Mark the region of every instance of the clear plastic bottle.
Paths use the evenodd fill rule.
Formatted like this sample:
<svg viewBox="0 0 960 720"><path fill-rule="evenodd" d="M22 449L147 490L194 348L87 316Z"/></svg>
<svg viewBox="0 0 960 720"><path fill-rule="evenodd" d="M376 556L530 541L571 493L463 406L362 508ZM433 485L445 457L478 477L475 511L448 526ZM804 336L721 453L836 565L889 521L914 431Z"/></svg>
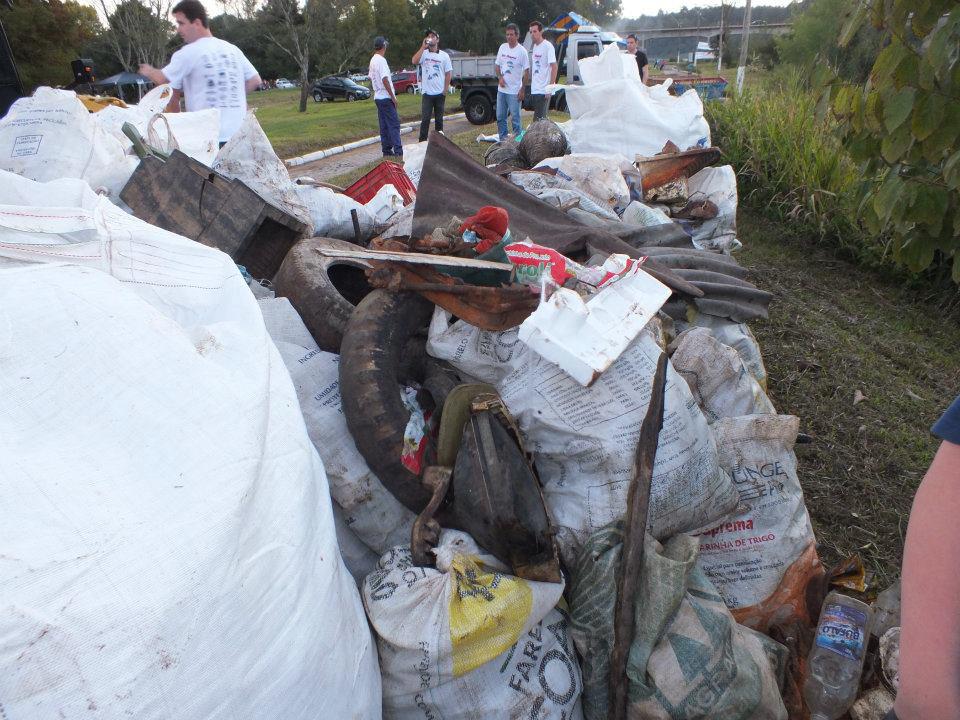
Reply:
<svg viewBox="0 0 960 720"><path fill-rule="evenodd" d="M804 696L811 714L811 720L835 720L848 710L857 697L870 629L871 607L865 603L832 591L824 601L817 629L813 647L808 658L808 671L804 686Z"/></svg>

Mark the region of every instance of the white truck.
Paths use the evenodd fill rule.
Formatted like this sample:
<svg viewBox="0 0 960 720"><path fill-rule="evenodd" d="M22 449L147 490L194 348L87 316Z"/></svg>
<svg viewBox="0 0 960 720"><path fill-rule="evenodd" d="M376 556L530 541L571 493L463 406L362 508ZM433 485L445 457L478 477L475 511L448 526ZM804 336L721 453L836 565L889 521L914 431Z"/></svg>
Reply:
<svg viewBox="0 0 960 720"><path fill-rule="evenodd" d="M467 118L472 124L481 125L491 122L495 116L496 98L498 83L495 71L495 55L482 56L461 56L451 58L452 66L451 84L461 91L461 102ZM558 82L561 76L566 76L567 84L578 84L582 83L578 63L582 59L599 55L605 46L614 43L626 45L617 33L602 31L599 27L585 22L577 23L573 31L557 26L559 19L550 26L544 28L544 36L555 45L558 63ZM566 109L565 95L562 91L551 96L550 108L562 111ZM532 109L527 85L523 105L524 109ZM529 52L533 44L529 33L522 44Z"/></svg>

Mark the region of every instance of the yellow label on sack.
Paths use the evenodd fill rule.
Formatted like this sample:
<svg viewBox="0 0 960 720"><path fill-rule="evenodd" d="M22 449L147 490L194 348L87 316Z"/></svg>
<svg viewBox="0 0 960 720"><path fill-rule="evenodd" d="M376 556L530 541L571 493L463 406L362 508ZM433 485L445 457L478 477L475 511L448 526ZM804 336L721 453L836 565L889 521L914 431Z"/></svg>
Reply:
<svg viewBox="0 0 960 720"><path fill-rule="evenodd" d="M449 611L454 676L459 677L479 667L505 652L517 642L532 608L532 591L527 581L484 569L473 558L461 555L454 559L450 568L452 588Z"/></svg>

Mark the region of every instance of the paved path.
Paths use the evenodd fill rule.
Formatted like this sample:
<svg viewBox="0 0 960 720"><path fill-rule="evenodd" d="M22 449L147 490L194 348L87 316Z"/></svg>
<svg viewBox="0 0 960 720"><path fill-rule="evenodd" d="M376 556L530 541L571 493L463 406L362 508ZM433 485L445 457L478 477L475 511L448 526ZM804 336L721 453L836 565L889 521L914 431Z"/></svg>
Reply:
<svg viewBox="0 0 960 720"><path fill-rule="evenodd" d="M301 165L287 168L292 179L302 176L309 176L317 180L326 180L355 169L382 157L380 145L376 143ZM473 126L464 118L444 121L444 131L447 136L469 130ZM417 140L418 129L401 136L406 145Z"/></svg>

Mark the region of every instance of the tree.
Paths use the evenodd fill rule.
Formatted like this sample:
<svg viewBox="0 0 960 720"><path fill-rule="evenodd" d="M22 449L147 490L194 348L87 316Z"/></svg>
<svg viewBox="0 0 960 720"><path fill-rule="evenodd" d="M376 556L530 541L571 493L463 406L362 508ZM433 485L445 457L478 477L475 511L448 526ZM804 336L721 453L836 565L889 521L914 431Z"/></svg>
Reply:
<svg viewBox="0 0 960 720"><path fill-rule="evenodd" d="M417 6L410 0L374 0L374 24L376 33L387 37L390 43L387 50L387 58L396 69L409 64L411 58L422 41L423 19ZM367 46L372 48L372 42Z"/></svg>
<svg viewBox="0 0 960 720"><path fill-rule="evenodd" d="M575 0L575 10L602 27L611 27L619 19L622 7L621 0Z"/></svg>
<svg viewBox="0 0 960 720"><path fill-rule="evenodd" d="M375 34L375 19L373 6L369 0L359 0L352 2L345 0L327 0L331 5L332 26L328 32L322 32L318 38L317 49L318 64L324 72L340 73L363 64L371 51L373 38Z"/></svg>
<svg viewBox="0 0 960 720"><path fill-rule="evenodd" d="M169 47L173 26L169 19L171 4L170 0L122 0L111 8L105 0L99 0L102 10L108 21L108 26L105 35L107 42L122 67L128 71L136 71L140 64L145 63L160 67L165 66L169 56Z"/></svg>
<svg viewBox="0 0 960 720"><path fill-rule="evenodd" d="M263 10L263 18L268 21L264 35L277 47L289 55L299 70L300 91L299 112L305 112L310 88L310 50L316 39L323 9L317 0L308 0L303 8L298 7L296 0L269 0Z"/></svg>
<svg viewBox="0 0 960 720"><path fill-rule="evenodd" d="M889 238L894 257L916 273L935 264L952 267L953 282L960 284L960 72L960 6L953 0L866 0L857 6L840 37L841 48L852 40L868 18L883 35L885 45L872 66L867 84L859 85L835 77L828 90L832 109L840 123L841 139L852 157L860 163L864 181L861 191L861 219L868 230L878 236Z"/></svg>
<svg viewBox="0 0 960 720"><path fill-rule="evenodd" d="M41 85L65 85L73 79L70 62L80 56L82 49L97 35L101 28L94 9L70 0L14 0L12 9L4 14L4 22L14 58L17 63L24 90L29 92Z"/></svg>
<svg viewBox="0 0 960 720"><path fill-rule="evenodd" d="M462 51L483 54L494 52L504 40L504 27L511 15L513 6L510 0L447 0L429 8L425 23L439 32L444 47L452 47Z"/></svg>
<svg viewBox="0 0 960 720"><path fill-rule="evenodd" d="M272 43L264 41L264 23L258 17L246 18L225 14L210 19L210 27L213 34L237 46L255 67L262 78L271 79L282 77L295 77L297 73L297 66L288 54Z"/></svg>

